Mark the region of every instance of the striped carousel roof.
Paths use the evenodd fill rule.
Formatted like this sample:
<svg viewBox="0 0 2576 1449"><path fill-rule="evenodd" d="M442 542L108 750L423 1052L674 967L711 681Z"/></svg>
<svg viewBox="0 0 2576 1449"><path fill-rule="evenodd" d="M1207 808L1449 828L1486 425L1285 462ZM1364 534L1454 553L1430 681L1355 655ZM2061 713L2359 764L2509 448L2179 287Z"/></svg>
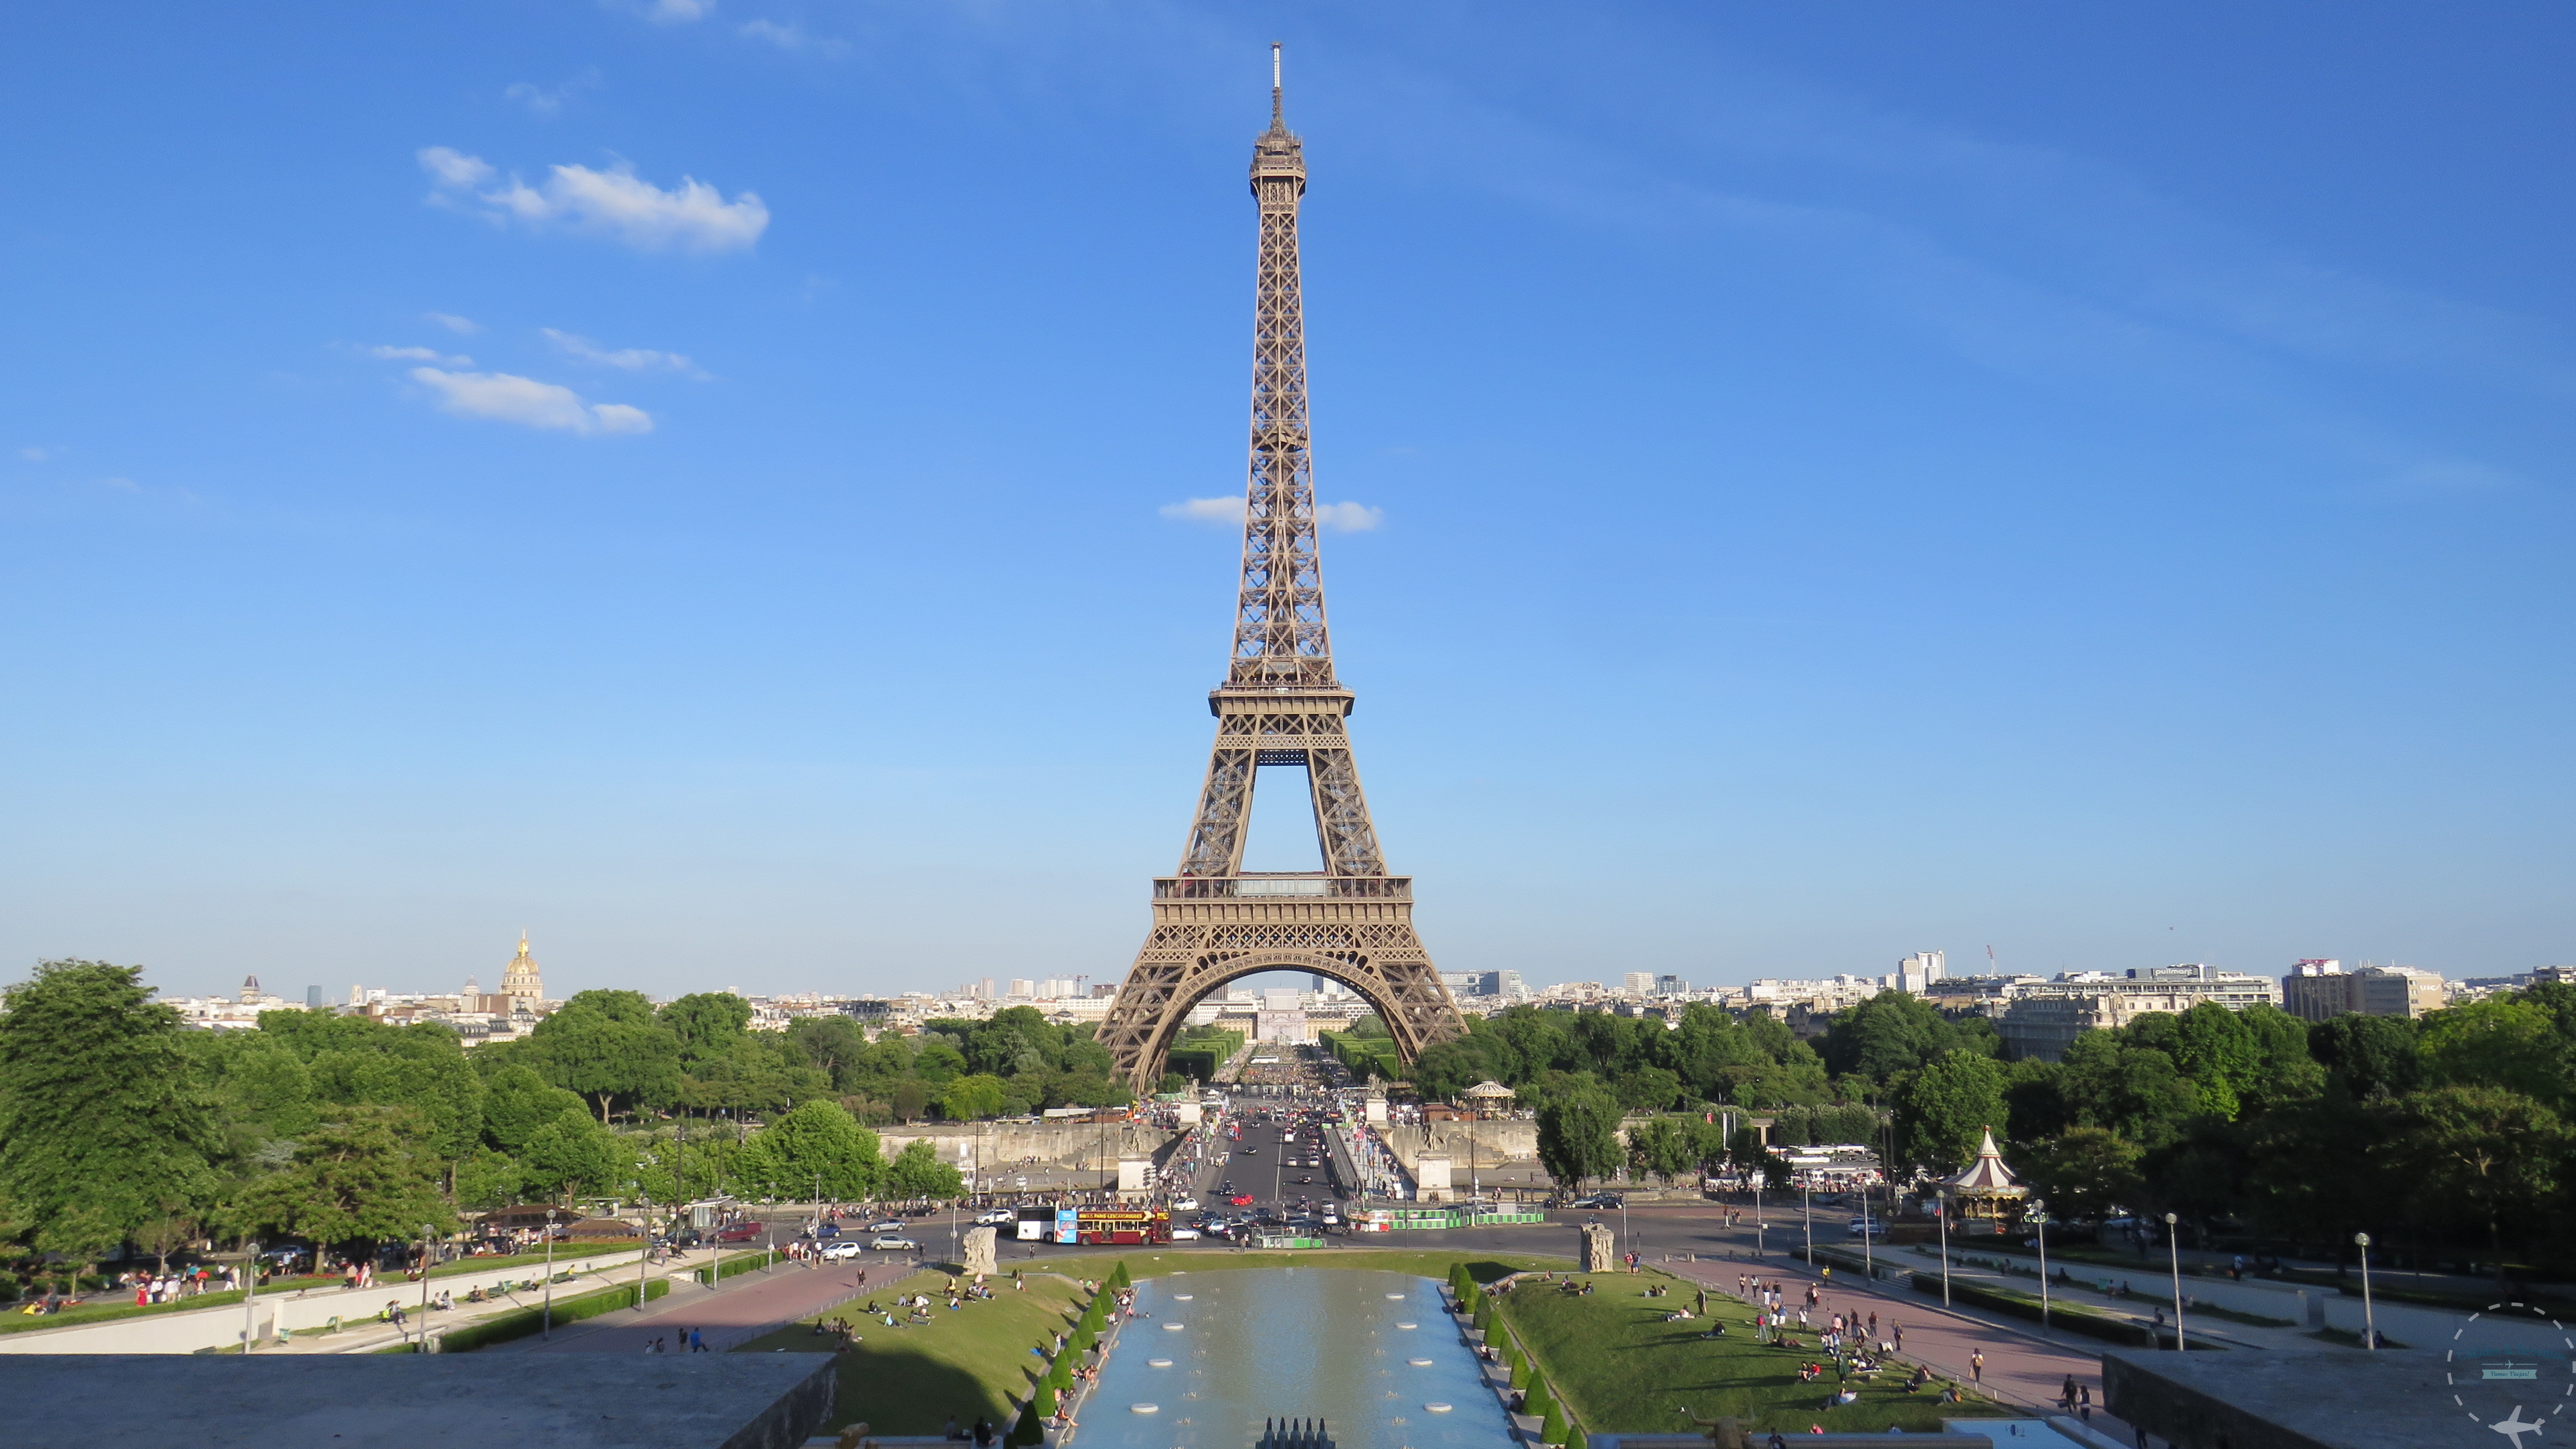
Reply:
<svg viewBox="0 0 2576 1449"><path fill-rule="evenodd" d="M2004 1164L1989 1128L1984 1131L1977 1159L1963 1172L1947 1180L1945 1187L1952 1193L1997 1196L2023 1196L2028 1190L2015 1182L2010 1171Z"/></svg>

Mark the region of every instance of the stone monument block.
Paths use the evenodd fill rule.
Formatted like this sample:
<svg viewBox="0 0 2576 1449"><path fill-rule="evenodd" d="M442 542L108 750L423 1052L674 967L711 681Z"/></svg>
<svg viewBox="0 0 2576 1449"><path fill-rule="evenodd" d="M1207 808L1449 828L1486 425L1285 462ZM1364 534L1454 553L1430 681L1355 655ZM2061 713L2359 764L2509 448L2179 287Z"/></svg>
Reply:
<svg viewBox="0 0 2576 1449"><path fill-rule="evenodd" d="M1587 1272L1615 1272L1619 1266L1615 1245L1615 1235L1607 1226L1587 1225L1582 1228L1581 1270Z"/></svg>
<svg viewBox="0 0 2576 1449"><path fill-rule="evenodd" d="M963 1271L968 1275L997 1273L996 1228L989 1226L980 1226L967 1229L963 1241Z"/></svg>

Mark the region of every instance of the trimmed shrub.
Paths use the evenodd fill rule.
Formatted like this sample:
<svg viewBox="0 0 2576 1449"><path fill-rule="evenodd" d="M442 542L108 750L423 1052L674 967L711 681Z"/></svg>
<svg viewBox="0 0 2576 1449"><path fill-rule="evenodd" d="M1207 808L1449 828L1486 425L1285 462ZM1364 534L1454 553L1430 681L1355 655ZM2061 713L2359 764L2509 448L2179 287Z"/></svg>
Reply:
<svg viewBox="0 0 2576 1449"><path fill-rule="evenodd" d="M468 1352L542 1332L544 1325L544 1308L531 1306L481 1323L465 1326L439 1335L442 1353ZM554 1302L551 1314L558 1325L569 1323L634 1306L634 1288L622 1285L561 1299ZM671 1290L668 1279L652 1280L645 1295L648 1302L666 1295Z"/></svg>
<svg viewBox="0 0 2576 1449"><path fill-rule="evenodd" d="M1569 1437L1568 1426L1561 1407L1551 1404L1539 1434L1541 1442L1552 1445L1567 1444Z"/></svg>
<svg viewBox="0 0 2576 1449"><path fill-rule="evenodd" d="M1552 1412L1555 1406L1544 1380L1533 1374L1527 1389L1523 1413L1544 1418Z"/></svg>
<svg viewBox="0 0 2576 1449"><path fill-rule="evenodd" d="M1021 1415L1007 1437L1006 1443L1013 1449L1021 1449L1040 1444L1043 1440L1043 1428L1033 1400L1030 1405L1024 1407Z"/></svg>
<svg viewBox="0 0 2576 1449"><path fill-rule="evenodd" d="M1058 1409L1057 1390L1051 1382L1042 1380L1037 1387L1030 1403L1030 1409L1040 1418L1052 1416Z"/></svg>

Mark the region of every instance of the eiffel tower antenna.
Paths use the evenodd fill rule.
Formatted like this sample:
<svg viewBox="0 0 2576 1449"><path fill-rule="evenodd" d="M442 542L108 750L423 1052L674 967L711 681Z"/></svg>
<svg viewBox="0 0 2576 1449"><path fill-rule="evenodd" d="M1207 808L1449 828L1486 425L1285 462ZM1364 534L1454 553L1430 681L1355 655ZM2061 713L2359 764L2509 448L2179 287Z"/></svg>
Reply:
<svg viewBox="0 0 2576 1449"><path fill-rule="evenodd" d="M1285 127L1279 44L1273 44L1272 124L1256 138L1249 180L1258 215L1257 278L1244 540L1231 655L1225 682L1208 697L1217 730L1198 808L1175 876L1154 882L1154 926L1099 1031L1125 1081L1141 1095L1160 1083L1170 1046L1191 1008L1226 982L1261 971L1290 970L1337 979L1371 1002L1407 1063L1425 1046L1463 1034L1463 1023L1411 923L1411 880L1387 874L1345 730L1355 697L1335 677L1326 620L1310 449L1298 223L1307 177L1300 139ZM1264 765L1306 768L1324 869L1315 873L1244 873L1241 868L1257 768Z"/></svg>

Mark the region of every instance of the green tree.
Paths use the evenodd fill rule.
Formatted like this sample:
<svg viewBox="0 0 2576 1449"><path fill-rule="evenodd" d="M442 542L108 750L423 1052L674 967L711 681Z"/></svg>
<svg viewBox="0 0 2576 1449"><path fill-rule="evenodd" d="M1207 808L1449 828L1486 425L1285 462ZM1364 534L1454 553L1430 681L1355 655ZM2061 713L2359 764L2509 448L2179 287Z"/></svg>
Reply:
<svg viewBox="0 0 2576 1449"><path fill-rule="evenodd" d="M2428 1082L2440 1085L2488 1087L2515 1093L2554 1108L2568 1099L2570 1051L2552 1012L2524 1000L2506 998L2479 1001L2430 1013L2421 1022L2420 1049Z"/></svg>
<svg viewBox="0 0 2576 1449"><path fill-rule="evenodd" d="M658 1023L670 1031L679 1044L683 1069L694 1071L704 1064L726 1057L746 1034L753 1013L749 1001L729 993L696 993L680 997L664 1006L657 1014Z"/></svg>
<svg viewBox="0 0 2576 1449"><path fill-rule="evenodd" d="M144 1224L208 1200L215 1186L207 1156L223 1142L208 1101L199 1088L178 1015L140 984L141 968L82 960L40 962L32 979L7 989L0 1014L0 1202L31 1227L34 1246L86 1267Z"/></svg>
<svg viewBox="0 0 2576 1449"><path fill-rule="evenodd" d="M1623 1157L1616 1131L1622 1114L1615 1100L1597 1086L1586 1083L1547 1100L1537 1110L1537 1148L1542 1165L1561 1186L1576 1186L1588 1179L1608 1175L1618 1167Z"/></svg>
<svg viewBox="0 0 2576 1449"><path fill-rule="evenodd" d="M1956 1171L1974 1157L1983 1133L2007 1120L2002 1069L1994 1060L1972 1049L1954 1049L1899 1082L1893 1094L1899 1152L1906 1162L1935 1170Z"/></svg>
<svg viewBox="0 0 2576 1449"><path fill-rule="evenodd" d="M2432 1087L2399 1103L2400 1133L2390 1151L2410 1184L2417 1211L2430 1220L2457 1222L2481 1234L2491 1250L2502 1250L2506 1222L2538 1223L2555 1195L2572 1145L2567 1124L2546 1106L2521 1093L2495 1086L2451 1086Z"/></svg>
<svg viewBox="0 0 2576 1449"><path fill-rule="evenodd" d="M382 1106L347 1107L325 1121L298 1144L290 1167L255 1180L246 1190L238 1210L244 1224L355 1250L385 1241L416 1239L425 1225L442 1231L453 1228L456 1216L436 1183L440 1160L425 1149L431 1132L408 1108Z"/></svg>
<svg viewBox="0 0 2576 1449"><path fill-rule="evenodd" d="M2100 1127L2072 1127L2051 1139L2024 1147L2014 1154L2022 1180L2048 1202L2052 1214L2061 1219L2098 1222L2122 1210L2142 1207L2141 1150L2135 1145Z"/></svg>
<svg viewBox="0 0 2576 1449"><path fill-rule="evenodd" d="M1682 1098L1683 1085L1678 1075L1669 1069L1656 1066L1632 1068L1614 1081L1614 1090L1621 1105L1635 1110L1664 1111L1672 1109Z"/></svg>
<svg viewBox="0 0 2576 1449"><path fill-rule="evenodd" d="M586 1193L607 1193L622 1189L629 1161L622 1143L614 1134L591 1119L586 1107L575 1105L533 1130L516 1156L524 1186L554 1199Z"/></svg>
<svg viewBox="0 0 2576 1449"><path fill-rule="evenodd" d="M1828 1070L1835 1074L1858 1073L1885 1085L1903 1073L1918 1070L1947 1052L1968 1046L1957 1027L1924 999L1903 991L1884 991L1834 1015L1823 1038L1821 1055Z"/></svg>
<svg viewBox="0 0 2576 1449"><path fill-rule="evenodd" d="M856 1199L876 1196L885 1171L877 1135L859 1124L835 1101L806 1102L768 1123L750 1139L741 1157L745 1178L777 1196L803 1198L814 1192L817 1181L827 1198Z"/></svg>
<svg viewBox="0 0 2576 1449"><path fill-rule="evenodd" d="M520 1152L540 1128L560 1117L566 1109L587 1113L588 1107L576 1093L550 1084L527 1066L509 1066L494 1074L487 1084L484 1105L484 1130L491 1144L505 1153Z"/></svg>
<svg viewBox="0 0 2576 1449"><path fill-rule="evenodd" d="M2254 1092L2264 1067L2260 1046L2251 1028L2239 1013L2215 1002L2203 1001L2181 1014L2177 1020L2172 1055L2175 1068L2197 1085L2201 1109L2232 1121L2239 1113L2244 1095Z"/></svg>
<svg viewBox="0 0 2576 1449"><path fill-rule="evenodd" d="M616 991L585 991L539 1023L530 1036L537 1071L551 1082L593 1100L604 1125L620 1102L629 1109L670 1100L680 1085L680 1050L677 1036L656 1021L640 993Z"/></svg>
<svg viewBox="0 0 2576 1449"><path fill-rule="evenodd" d="M2107 1128L2142 1146L2158 1146L2175 1139L2200 1107L2200 1090L2161 1048L2129 1044L2123 1032L2087 1032L2079 1035L2065 1051L2059 1085L2075 1122ZM2153 1039L2171 1040L2174 1015L2149 1014L2138 1019L2143 1023L2162 1023L2161 1035L2151 1030Z"/></svg>
<svg viewBox="0 0 2576 1449"><path fill-rule="evenodd" d="M996 1076L978 1073L957 1078L948 1084L940 1098L941 1113L952 1121L970 1121L1001 1115L1008 1097L1004 1082Z"/></svg>
<svg viewBox="0 0 2576 1449"><path fill-rule="evenodd" d="M2353 1100L2384 1100L2413 1091L2421 1084L2423 1063L2418 1048L2417 1023L2406 1018L2347 1014L2312 1024L2308 1030L2308 1049L2313 1058L2327 1069L2329 1084Z"/></svg>
<svg viewBox="0 0 2576 1449"><path fill-rule="evenodd" d="M915 1139L904 1147L887 1167L886 1182L891 1195L902 1198L944 1200L963 1196L963 1181L957 1167L938 1161L935 1147L929 1139Z"/></svg>

